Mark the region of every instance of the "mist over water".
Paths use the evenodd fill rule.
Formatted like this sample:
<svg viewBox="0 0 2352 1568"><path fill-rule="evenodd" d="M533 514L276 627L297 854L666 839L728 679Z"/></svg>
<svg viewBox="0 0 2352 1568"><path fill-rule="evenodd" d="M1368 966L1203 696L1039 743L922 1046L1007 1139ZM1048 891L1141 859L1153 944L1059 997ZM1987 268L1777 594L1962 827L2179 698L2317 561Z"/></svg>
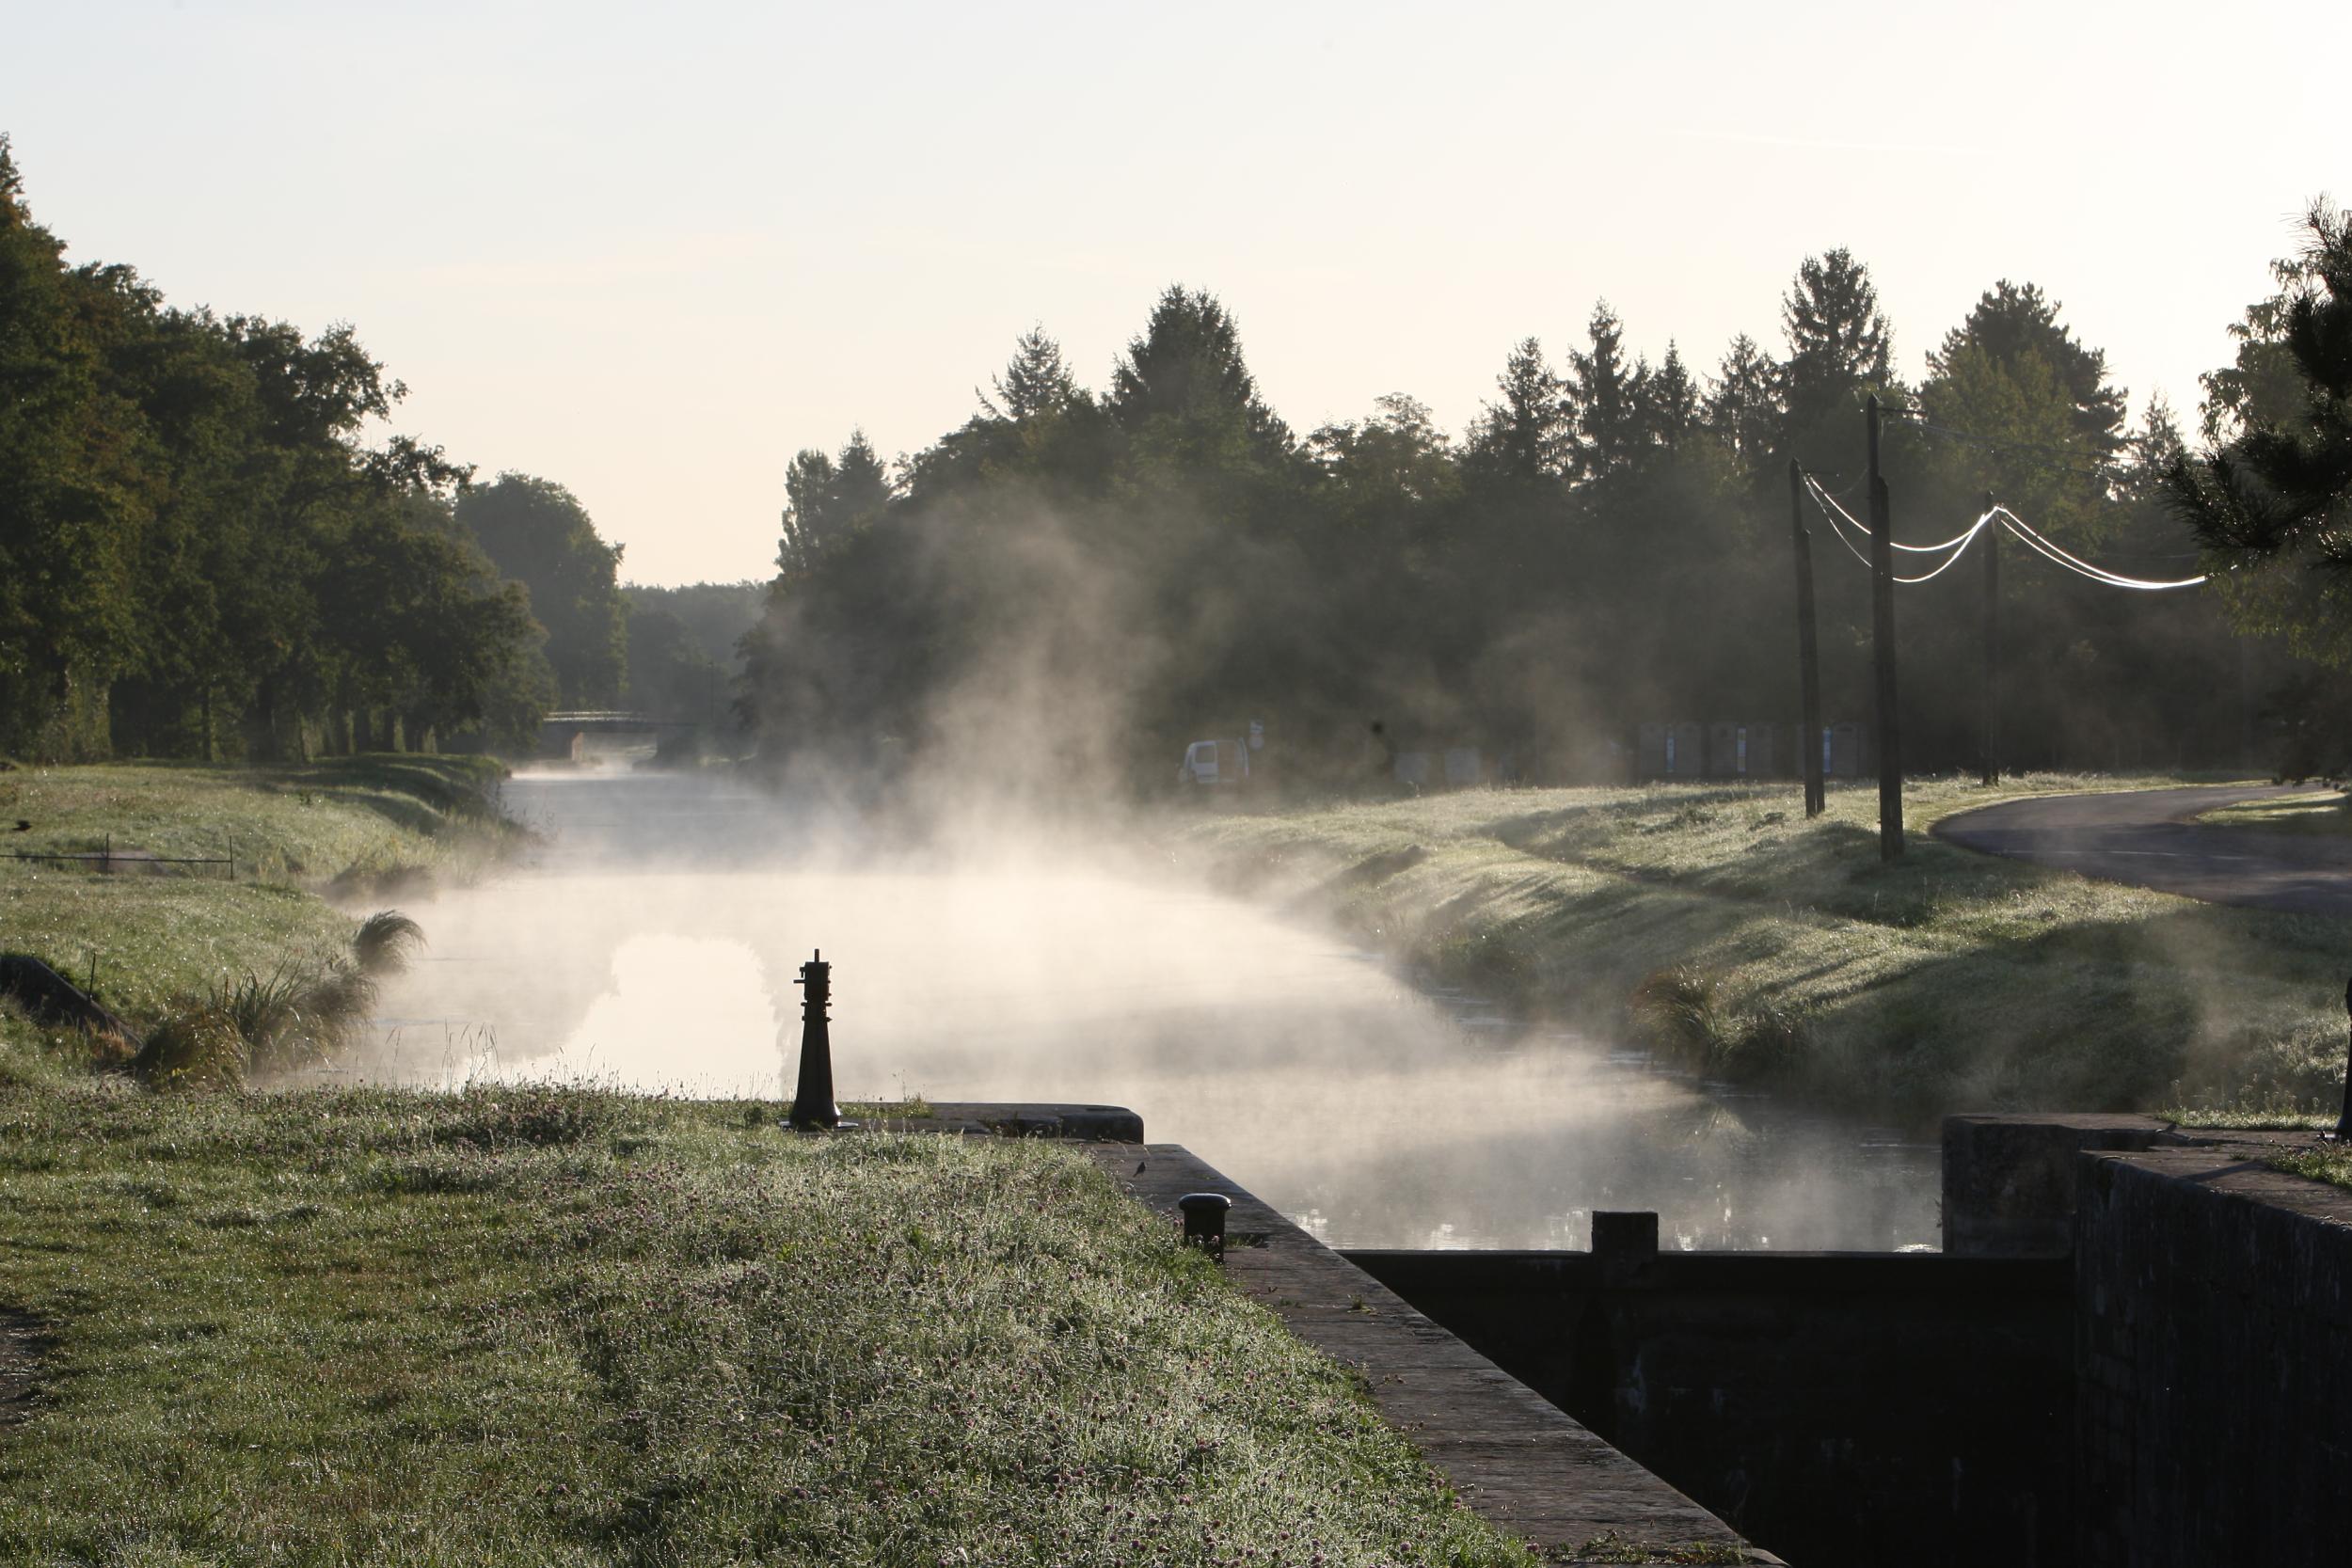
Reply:
<svg viewBox="0 0 2352 1568"><path fill-rule="evenodd" d="M881 854L822 811L712 780L645 773L539 773L507 783L507 809L548 837L526 869L405 908L425 926L430 948L383 996L384 1074L426 1084L544 1076L703 1094L780 1096L790 1092L799 1042L798 967L818 947L834 966L833 1041L839 1098L1077 1101L1132 1106L1152 1140L1182 1143L1336 1245L1584 1246L1592 1209L1657 1209L1669 1246L1878 1249L1936 1242L1935 1149L1752 1097L1724 1100L1603 1042L1505 1020L1470 998L1420 993L1369 955L1236 899L1152 870L1131 851L1015 853Z"/></svg>

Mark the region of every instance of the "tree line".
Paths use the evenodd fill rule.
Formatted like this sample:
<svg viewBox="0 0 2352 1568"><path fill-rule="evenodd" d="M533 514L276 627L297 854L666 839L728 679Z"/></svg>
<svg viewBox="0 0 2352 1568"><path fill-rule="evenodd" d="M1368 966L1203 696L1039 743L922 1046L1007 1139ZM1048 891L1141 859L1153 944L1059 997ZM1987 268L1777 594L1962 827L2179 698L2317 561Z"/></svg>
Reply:
<svg viewBox="0 0 2352 1568"><path fill-rule="evenodd" d="M312 335L265 317L172 308L128 265L66 263L63 242L33 220L6 136L0 136L0 753L67 762L115 754L267 760L400 746L528 747L548 707L611 705L624 680L628 610L615 580L620 550L599 540L583 508L561 486L518 474L476 486L471 468L409 436L365 441L405 394L345 325Z"/></svg>
<svg viewBox="0 0 2352 1568"><path fill-rule="evenodd" d="M2204 545L2183 525L2178 475L2196 466L2171 411L2152 399L2136 422L2104 359L2037 285L1999 279L1937 341L1916 387L1893 373L1894 333L1863 262L1836 248L1800 262L1783 299L1776 342L1740 336L1701 370L1672 341L1655 363L1627 348L1627 325L1604 300L1563 355L1531 336L1512 347L1471 428L1451 436L1409 395L1381 397L1364 418L1295 433L1259 393L1232 314L1205 291L1168 287L1096 391L1084 387L1042 327L1024 336L963 424L892 463L854 431L836 453L803 450L787 472L777 573L750 639L741 706L767 758L892 768L926 756L1039 787L1104 769L1144 785L1171 774L1184 741L1264 724L1273 754L1295 774L1368 780L1395 748L1477 744L1505 776L1539 782L1623 777L1635 726L1653 720L1793 721L1796 704L1791 461L1863 515L1864 402L1888 406L1883 459L1899 539L1938 541L1969 526L1989 494L2075 553L2136 577L2193 576ZM2240 766L2280 726L2274 693L2312 676L2309 645L2290 649L2235 576L2210 589L2144 595L2081 581L2012 544L2003 560L2004 760L2014 768ZM1967 568L1899 593L1906 763L1927 770L1976 766L1981 753L1982 578ZM1810 514L1829 719L1870 719L1868 576ZM2239 330L2256 365L2207 377L2209 419L2229 422L2232 376L2274 373L2288 307L2258 303Z"/></svg>

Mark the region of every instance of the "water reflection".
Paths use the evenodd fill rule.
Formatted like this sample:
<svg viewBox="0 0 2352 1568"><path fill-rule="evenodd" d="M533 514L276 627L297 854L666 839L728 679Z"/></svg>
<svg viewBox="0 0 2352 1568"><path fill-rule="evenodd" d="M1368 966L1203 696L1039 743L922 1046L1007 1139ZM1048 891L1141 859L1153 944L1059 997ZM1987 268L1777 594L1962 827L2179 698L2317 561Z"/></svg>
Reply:
<svg viewBox="0 0 2352 1568"><path fill-rule="evenodd" d="M1655 1208L1675 1244L1708 1247L1888 1247L1934 1241L1934 1150L1753 1099L1724 1100L1584 1037L1521 1028L1470 999L1419 994L1365 955L1232 899L1125 874L1007 858L991 866L811 869L799 853L811 823L771 799L692 781L579 776L513 781L509 805L552 836L533 868L413 909L431 936L430 954L383 999L393 1072L414 1080L548 1074L701 1093L779 1094L798 1050L796 968L818 946L834 965L835 1074L842 1099L1080 1100L1135 1107L1154 1139L1184 1143L1336 1244L1581 1247L1593 1208Z"/></svg>

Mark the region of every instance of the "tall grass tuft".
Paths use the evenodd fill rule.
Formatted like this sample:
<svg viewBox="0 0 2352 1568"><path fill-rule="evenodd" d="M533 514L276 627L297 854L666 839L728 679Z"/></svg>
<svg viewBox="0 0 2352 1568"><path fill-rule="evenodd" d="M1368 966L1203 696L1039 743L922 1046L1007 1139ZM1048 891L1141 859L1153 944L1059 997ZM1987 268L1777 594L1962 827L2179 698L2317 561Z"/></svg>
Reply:
<svg viewBox="0 0 2352 1568"><path fill-rule="evenodd" d="M205 1004L177 1009L151 1032L131 1068L142 1082L154 1088L183 1089L235 1089L245 1085L251 1052L238 1025L229 1015Z"/></svg>
<svg viewBox="0 0 2352 1568"><path fill-rule="evenodd" d="M1650 974L1632 990L1628 1008L1637 1027L1655 1050L1688 1069L1745 1083L1759 1083L1785 1076L1796 1067L1810 1044L1804 1016L1797 1009L1760 998L1742 1007L1720 979L1689 965Z"/></svg>
<svg viewBox="0 0 2352 1568"><path fill-rule="evenodd" d="M353 940L353 954L360 973L373 977L401 973L405 969L412 950L424 944L423 930L416 921L396 911L382 911L365 919Z"/></svg>
<svg viewBox="0 0 2352 1568"><path fill-rule="evenodd" d="M330 1064L357 1040L376 1000L378 979L401 969L410 949L423 942L422 929L409 917L388 910L369 918L355 935L350 954L330 954L314 961L284 961L266 974L222 975L202 996L176 1006L132 1065L135 1075L153 1086L190 1088L237 1087L248 1081Z"/></svg>

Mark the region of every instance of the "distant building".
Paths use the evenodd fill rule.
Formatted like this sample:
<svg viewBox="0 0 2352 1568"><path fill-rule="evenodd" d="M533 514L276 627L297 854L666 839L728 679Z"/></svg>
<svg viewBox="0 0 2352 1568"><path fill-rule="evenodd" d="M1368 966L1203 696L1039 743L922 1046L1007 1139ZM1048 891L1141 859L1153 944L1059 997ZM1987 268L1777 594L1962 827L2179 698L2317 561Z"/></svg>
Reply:
<svg viewBox="0 0 2352 1568"><path fill-rule="evenodd" d="M1705 769L1705 732L1700 724L1689 721L1644 723L1638 727L1636 752L1636 776L1643 779L1704 777Z"/></svg>
<svg viewBox="0 0 2352 1568"><path fill-rule="evenodd" d="M1637 726L1633 761L1636 779L1780 779L1796 777L1803 771L1807 740L1800 725L1766 721L1716 720L1704 725L1690 721L1651 721ZM1875 768L1875 753L1868 726L1853 721L1825 725L1818 736L1825 777L1865 776Z"/></svg>

